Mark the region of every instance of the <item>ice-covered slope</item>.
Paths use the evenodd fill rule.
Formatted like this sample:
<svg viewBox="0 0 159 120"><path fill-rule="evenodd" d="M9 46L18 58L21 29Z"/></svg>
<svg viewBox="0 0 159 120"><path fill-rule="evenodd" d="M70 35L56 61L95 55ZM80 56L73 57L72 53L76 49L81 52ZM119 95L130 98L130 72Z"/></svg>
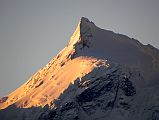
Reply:
<svg viewBox="0 0 159 120"><path fill-rule="evenodd" d="M0 100L0 108L5 110L0 110L0 115L4 120L12 118L19 119L23 118L29 120L35 119L50 120L63 120L82 119L80 120L89 119L91 120L96 119L102 120L108 119L115 120L117 119L126 120L131 117L133 119L142 120L154 118L153 119L158 118L159 112L159 75L159 50L150 45L143 45L138 41L129 37L99 28L92 22L87 19L82 17L75 31L70 40L69 44L54 58L43 68L36 73L25 83L15 91ZM49 104L49 109L45 107L45 109L41 108ZM14 109L14 113L10 111ZM33 108L31 107L37 107L37 109ZM37 114L31 114L32 112Z"/></svg>

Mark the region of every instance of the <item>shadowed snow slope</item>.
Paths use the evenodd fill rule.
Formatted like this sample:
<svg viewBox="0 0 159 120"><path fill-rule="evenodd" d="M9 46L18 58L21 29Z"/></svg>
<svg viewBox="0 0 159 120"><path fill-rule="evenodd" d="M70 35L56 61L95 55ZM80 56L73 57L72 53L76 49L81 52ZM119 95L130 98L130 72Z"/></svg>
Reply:
<svg viewBox="0 0 159 120"><path fill-rule="evenodd" d="M103 120L126 120L129 118L132 120L136 119L139 120L159 119L159 78L159 50L150 45L144 45L132 38L99 28L92 22L91 22L86 18L82 17L75 31L72 36L68 45L54 58L44 67L36 73L25 83L23 85L7 96L0 99L0 108L5 110L0 110L0 117L4 119L12 119L43 120L76 120L78 119L83 120L88 119L92 120L96 119ZM11 114L12 108L17 109ZM43 107L49 105L49 107L41 108L38 107ZM33 108L37 106L37 109ZM37 114L31 114L32 112Z"/></svg>

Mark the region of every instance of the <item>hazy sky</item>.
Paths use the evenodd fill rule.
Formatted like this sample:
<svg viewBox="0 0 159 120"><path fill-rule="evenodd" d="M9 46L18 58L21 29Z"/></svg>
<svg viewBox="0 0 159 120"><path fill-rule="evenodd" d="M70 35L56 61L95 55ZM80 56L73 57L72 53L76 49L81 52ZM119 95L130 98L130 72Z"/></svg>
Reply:
<svg viewBox="0 0 159 120"><path fill-rule="evenodd" d="M98 26L102 28L112 30L118 33L124 34L137 39L141 42L145 44L150 43L159 49L159 0L0 0L0 96L3 96L14 90L26 81L28 80L28 78L40 68L49 62L61 49L65 47L69 40L81 16L84 16L88 18L92 21Z"/></svg>

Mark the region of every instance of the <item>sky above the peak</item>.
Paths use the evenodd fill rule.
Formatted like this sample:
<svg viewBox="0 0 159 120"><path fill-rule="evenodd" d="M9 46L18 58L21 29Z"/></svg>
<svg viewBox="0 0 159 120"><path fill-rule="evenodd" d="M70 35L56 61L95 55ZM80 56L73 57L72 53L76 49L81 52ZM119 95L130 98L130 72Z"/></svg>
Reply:
<svg viewBox="0 0 159 120"><path fill-rule="evenodd" d="M159 33L159 0L92 0L27 0L0 0L0 97L7 95L29 79L29 77L39 69L45 65L61 50L68 44L69 40L75 29L81 17L83 16L94 22L98 27L109 30L129 36L134 38L138 40L144 44L150 44L159 49L159 41L158 37Z"/></svg>

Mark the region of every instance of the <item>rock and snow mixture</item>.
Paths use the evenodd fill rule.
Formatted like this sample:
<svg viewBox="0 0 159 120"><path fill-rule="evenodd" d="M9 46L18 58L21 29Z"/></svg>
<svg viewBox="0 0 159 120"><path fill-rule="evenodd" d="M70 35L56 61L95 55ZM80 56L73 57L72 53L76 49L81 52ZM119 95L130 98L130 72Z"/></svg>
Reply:
<svg viewBox="0 0 159 120"><path fill-rule="evenodd" d="M159 120L159 50L150 45L144 45L132 38L99 28L92 22L91 22L86 18L82 17L68 45L54 58L43 68L33 75L29 80L16 90L7 96L0 99L0 119L3 120L79 120Z"/></svg>

